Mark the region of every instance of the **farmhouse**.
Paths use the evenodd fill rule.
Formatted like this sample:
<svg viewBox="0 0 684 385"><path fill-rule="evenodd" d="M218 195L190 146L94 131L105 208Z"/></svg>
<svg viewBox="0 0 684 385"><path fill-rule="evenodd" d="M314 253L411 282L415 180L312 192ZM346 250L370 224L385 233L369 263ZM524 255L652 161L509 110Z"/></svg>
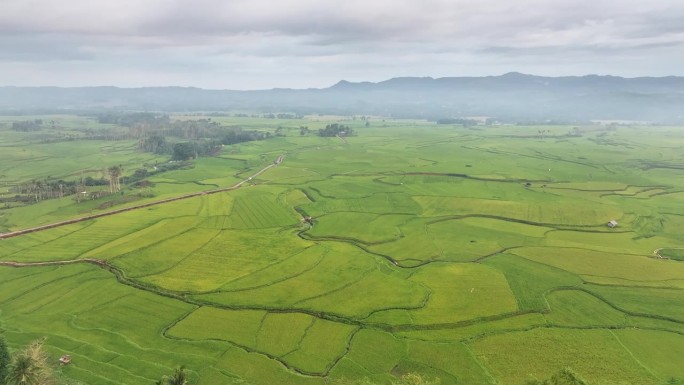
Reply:
<svg viewBox="0 0 684 385"><path fill-rule="evenodd" d="M618 222L614 220L610 220L607 224L608 227L613 228L617 227L618 226Z"/></svg>
<svg viewBox="0 0 684 385"><path fill-rule="evenodd" d="M310 216L305 216L300 220L304 223L313 224L313 218Z"/></svg>
<svg viewBox="0 0 684 385"><path fill-rule="evenodd" d="M60 364L65 365L69 364L71 360L71 356L67 354L68 355L63 355L59 360Z"/></svg>

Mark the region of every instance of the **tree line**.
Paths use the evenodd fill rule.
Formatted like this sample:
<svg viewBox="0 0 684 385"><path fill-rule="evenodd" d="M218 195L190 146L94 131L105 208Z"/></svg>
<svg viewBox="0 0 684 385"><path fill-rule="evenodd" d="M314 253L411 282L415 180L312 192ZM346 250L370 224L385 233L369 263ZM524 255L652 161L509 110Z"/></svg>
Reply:
<svg viewBox="0 0 684 385"><path fill-rule="evenodd" d="M43 119L36 119L34 120L30 120L13 122L11 126L12 130L22 132L27 132L40 131L43 127Z"/></svg>
<svg viewBox="0 0 684 385"><path fill-rule="evenodd" d="M438 124L460 124L466 127L476 126L479 122L476 120L464 118L441 118L436 120L437 125Z"/></svg>
<svg viewBox="0 0 684 385"><path fill-rule="evenodd" d="M355 133L351 127L336 123L332 123L334 124L329 124L324 128L318 130L318 135L322 137L349 136L353 136Z"/></svg>
<svg viewBox="0 0 684 385"><path fill-rule="evenodd" d="M9 189L15 196L11 197L4 197L0 198L0 202L15 202L32 203L48 199L59 198L73 194L77 191L77 181L66 181L62 179L56 180L49 180L35 180L19 183Z"/></svg>
<svg viewBox="0 0 684 385"><path fill-rule="evenodd" d="M11 203L32 204L48 199L55 199L75 195L77 201L104 196L120 192L122 188L122 183L124 176L124 169L120 164L103 169L101 178L88 176L79 180L50 179L38 180L32 180L16 184L9 189L13 196L0 196L0 202L7 205ZM125 177L126 183L130 185L141 181L150 176L168 171L192 167L190 162L182 162L162 163L136 169L132 174ZM93 187L97 190L97 194L89 194ZM101 188L105 186L109 187L106 191Z"/></svg>
<svg viewBox="0 0 684 385"><path fill-rule="evenodd" d="M243 130L239 128L226 128L215 137L207 137L197 140L176 142L172 145L166 143L164 138L156 135L148 139L155 144L150 146L146 137L142 139L141 150L148 147L155 147L154 153L165 154L170 152L173 160L184 160L193 159L202 156L212 156L219 152L223 146L252 141L263 140L272 137L272 133L250 130Z"/></svg>

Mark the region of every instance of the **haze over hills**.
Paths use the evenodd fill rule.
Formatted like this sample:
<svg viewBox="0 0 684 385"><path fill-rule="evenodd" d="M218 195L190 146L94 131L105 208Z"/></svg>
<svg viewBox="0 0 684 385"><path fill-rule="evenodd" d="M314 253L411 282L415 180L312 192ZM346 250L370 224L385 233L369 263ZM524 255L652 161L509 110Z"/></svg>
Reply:
<svg viewBox="0 0 684 385"><path fill-rule="evenodd" d="M447 77L443 78L417 77L394 78L378 83L341 81L329 88L317 89L278 89L247 91L218 90L178 87L127 88L99 87L60 88L56 87L0 87L0 110L22 112L69 110L84 111L96 110L217 111L244 111L379 115L406 118L422 118L435 119L447 117L490 116L506 121L532 121L555 120L570 122L594 119L619 120L637 120L668 123L684 122L684 77L651 77L629 78L591 75L578 77L545 77L514 73L499 76L477 77Z"/></svg>

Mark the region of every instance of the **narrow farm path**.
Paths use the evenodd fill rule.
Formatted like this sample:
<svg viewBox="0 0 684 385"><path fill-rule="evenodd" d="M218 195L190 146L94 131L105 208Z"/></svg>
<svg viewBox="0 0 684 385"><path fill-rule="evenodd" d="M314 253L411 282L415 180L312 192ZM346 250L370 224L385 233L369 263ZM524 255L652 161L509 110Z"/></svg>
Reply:
<svg viewBox="0 0 684 385"><path fill-rule="evenodd" d="M613 330L609 330L609 331L618 343L639 366L655 378L656 378L660 381L664 380L661 378L655 373L641 362L633 353L622 341L619 337Z"/></svg>
<svg viewBox="0 0 684 385"><path fill-rule="evenodd" d="M270 168L278 166L284 161L285 154L279 156L274 162L261 169L254 174L230 187L221 188L186 194L180 196L146 203L84 216L71 219L34 227L0 234L0 240L26 234L45 230L107 216L167 203L195 197L234 190L239 188L244 184L259 176Z"/></svg>

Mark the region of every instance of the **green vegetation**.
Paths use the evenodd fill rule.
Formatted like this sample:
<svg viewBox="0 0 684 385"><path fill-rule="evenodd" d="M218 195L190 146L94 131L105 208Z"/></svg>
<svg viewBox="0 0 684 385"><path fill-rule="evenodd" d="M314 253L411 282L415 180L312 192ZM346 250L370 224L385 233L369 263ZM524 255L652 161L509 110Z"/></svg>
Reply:
<svg viewBox="0 0 684 385"><path fill-rule="evenodd" d="M168 376L165 376L156 384L161 385L188 385L188 377L185 371L184 367L178 367L174 369L172 374Z"/></svg>
<svg viewBox="0 0 684 385"><path fill-rule="evenodd" d="M51 116L48 124L43 124L48 119L38 119L12 122L10 130L1 130L7 123L0 122L0 138L9 141L3 150L9 153L4 165L9 167L5 169L0 168L0 188L7 187L6 191L0 191L0 203L4 203L5 208L70 196L78 202L90 199L97 199L121 192L121 181L126 179L131 187L123 202L149 197L150 193L146 188L155 183L145 178L171 170L188 167L187 161L203 156L216 155L226 145L266 139L272 136L271 132L256 130L244 130L239 126L225 126L211 118L183 119L171 119L166 115L158 115L150 113L105 114L96 118ZM55 172L33 174L36 169L56 158L71 158L54 166L66 166L66 169L44 168ZM110 197L110 201L102 204L117 204L117 198ZM115 153L127 157L111 159L110 155ZM21 168L25 163L31 166L30 172ZM87 145L96 141L102 142L102 146ZM120 162L113 164L104 164L105 161ZM154 153L153 157L141 153ZM78 153L83 149L88 153Z"/></svg>
<svg viewBox="0 0 684 385"><path fill-rule="evenodd" d="M319 129L318 134L319 136L324 137L345 136L349 136L354 135L353 129L351 127L335 123L331 124L327 124L325 128Z"/></svg>
<svg viewBox="0 0 684 385"><path fill-rule="evenodd" d="M11 357L6 344L4 338L0 337L0 382L4 380L7 376L11 360Z"/></svg>
<svg viewBox="0 0 684 385"><path fill-rule="evenodd" d="M684 261L684 249L662 249L658 252L661 256L673 259L680 261Z"/></svg>
<svg viewBox="0 0 684 385"><path fill-rule="evenodd" d="M50 361L47 352L43 349L43 340L36 340L28 345L15 355L4 379L8 385L26 385L51 383L55 380L54 368Z"/></svg>
<svg viewBox="0 0 684 385"><path fill-rule="evenodd" d="M683 163L684 138L677 127L585 126L581 135L568 135L570 127L475 126L465 127L418 121L369 120L287 115L260 118L241 116L135 116L112 120L67 116L1 117L0 183L5 190L36 180L105 180L98 188L118 193L80 200L67 196L8 205L0 211L0 230L6 232L189 194L186 198L55 227L0 240L0 331L12 352L45 335L44 350L51 360L68 353L73 363L59 368L60 376L89 384L166 384L459 384L630 384L649 385L676 384L684 379L684 265L679 251L684 247L684 184L675 165ZM223 146L212 156L167 164L172 153L157 147L195 140L145 141L145 153L125 134L143 118L169 132L196 125L200 131L240 126L243 132L273 132L267 140L250 140ZM351 135L315 135L333 126ZM13 129L13 122L28 122L31 129Z"/></svg>
<svg viewBox="0 0 684 385"><path fill-rule="evenodd" d="M571 370L566 368L553 375L549 380L540 381L538 380L531 380L527 382L527 385L586 385L586 382L580 378Z"/></svg>

